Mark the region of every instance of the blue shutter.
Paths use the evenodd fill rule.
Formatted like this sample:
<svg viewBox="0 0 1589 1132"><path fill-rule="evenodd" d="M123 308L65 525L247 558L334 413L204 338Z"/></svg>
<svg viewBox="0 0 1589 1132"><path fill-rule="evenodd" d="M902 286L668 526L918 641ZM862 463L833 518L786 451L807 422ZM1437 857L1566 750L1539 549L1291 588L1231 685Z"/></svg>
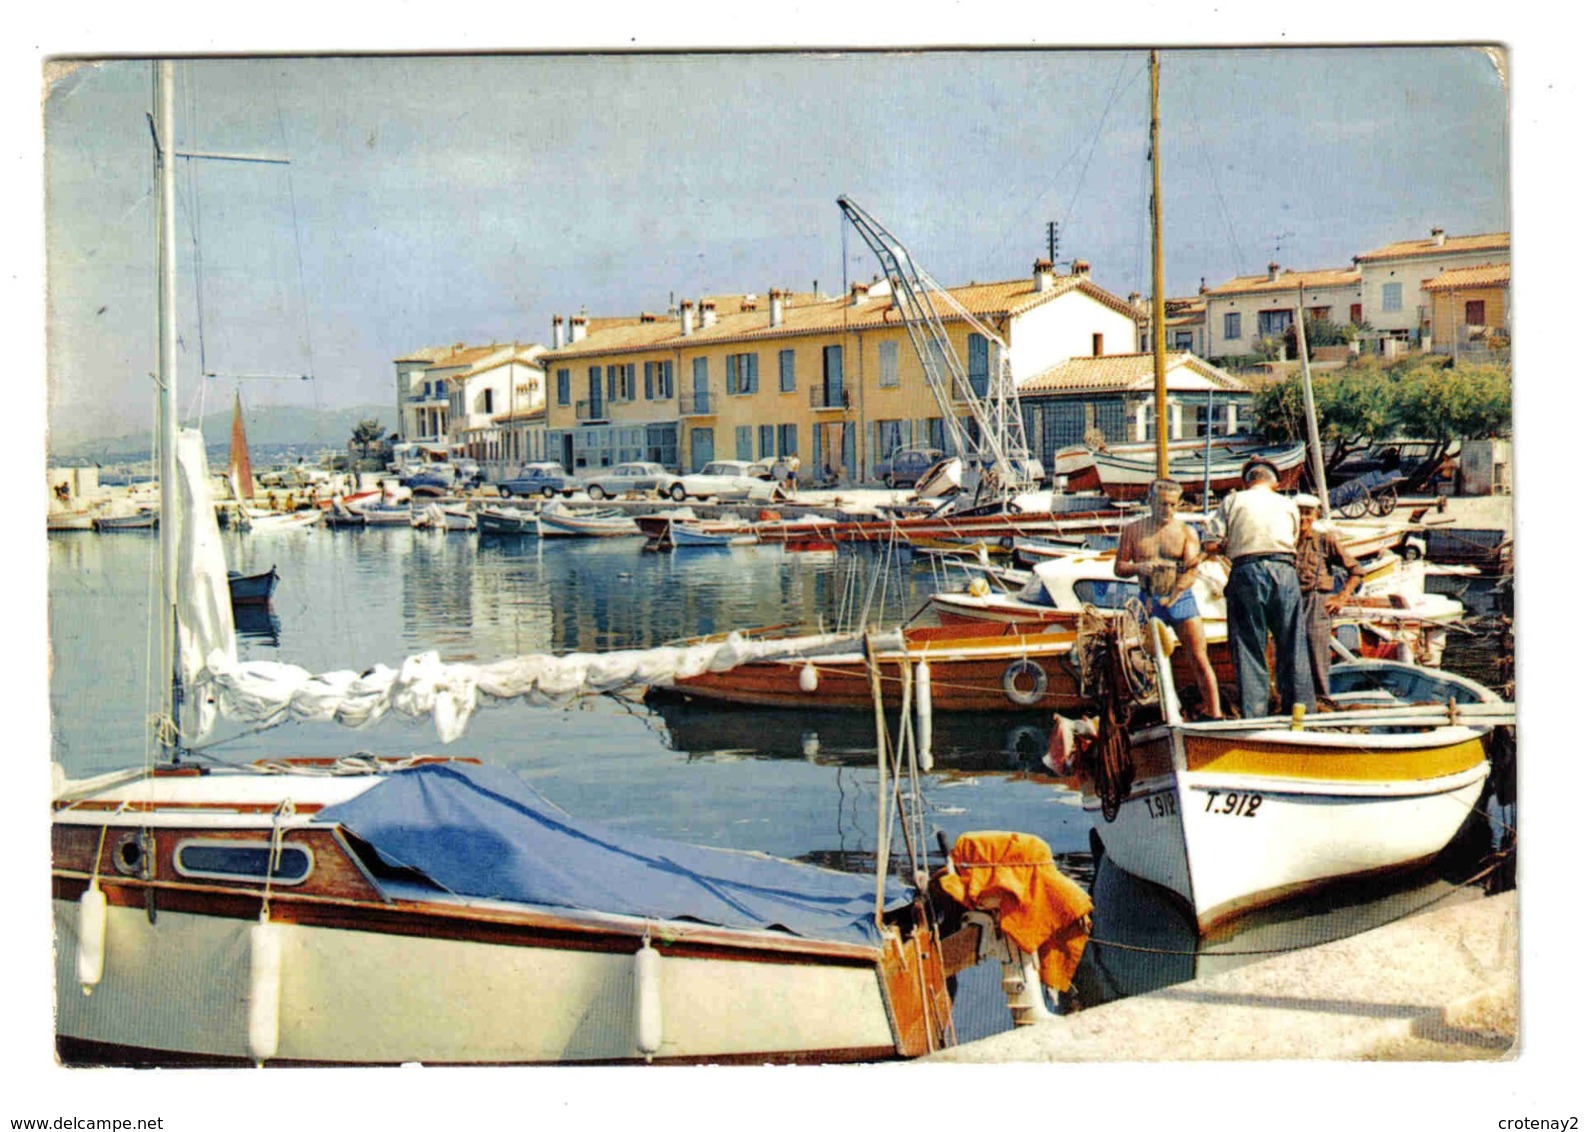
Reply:
<svg viewBox="0 0 1589 1132"><path fill-rule="evenodd" d="M644 378L645 400L653 400L655 362L648 361L644 363Z"/></svg>
<svg viewBox="0 0 1589 1132"><path fill-rule="evenodd" d="M759 377L758 373L759 367L759 354L753 353L748 355L748 392L753 394L758 392Z"/></svg>

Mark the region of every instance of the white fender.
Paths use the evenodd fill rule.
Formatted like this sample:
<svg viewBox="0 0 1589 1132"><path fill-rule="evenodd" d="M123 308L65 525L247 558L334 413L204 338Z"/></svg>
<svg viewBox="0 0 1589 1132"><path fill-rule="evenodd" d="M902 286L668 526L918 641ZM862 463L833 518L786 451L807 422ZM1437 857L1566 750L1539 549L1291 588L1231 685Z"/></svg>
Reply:
<svg viewBox="0 0 1589 1132"><path fill-rule="evenodd" d="M799 677L799 687L803 692L810 693L816 691L819 681L819 675L814 665L808 662L801 670Z"/></svg>
<svg viewBox="0 0 1589 1132"><path fill-rule="evenodd" d="M107 921L107 899L95 876L78 901L77 976L86 997L103 977Z"/></svg>
<svg viewBox="0 0 1589 1132"><path fill-rule="evenodd" d="M284 926L270 921L263 915L250 931L250 970L248 1004L248 1042L251 1055L259 1064L276 1057L279 1041L281 977Z"/></svg>
<svg viewBox="0 0 1589 1132"><path fill-rule="evenodd" d="M915 672L916 725L919 768L924 772L930 772L933 768L933 760L931 752L932 730L932 712L931 675L929 663L924 659L918 662Z"/></svg>
<svg viewBox="0 0 1589 1132"><path fill-rule="evenodd" d="M635 954L634 979L636 1047L649 1059L662 1048L663 1022L661 996L661 956L651 945L648 937Z"/></svg>

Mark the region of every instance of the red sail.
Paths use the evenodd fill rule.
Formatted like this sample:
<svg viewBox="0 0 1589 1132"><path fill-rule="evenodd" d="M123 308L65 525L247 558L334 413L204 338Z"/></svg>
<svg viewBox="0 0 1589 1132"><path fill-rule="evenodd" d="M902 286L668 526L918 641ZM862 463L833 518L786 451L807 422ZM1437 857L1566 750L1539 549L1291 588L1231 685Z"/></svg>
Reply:
<svg viewBox="0 0 1589 1132"><path fill-rule="evenodd" d="M254 485L240 401L240 393L234 393L234 412L231 435L229 473L234 495L239 499L252 499L254 495Z"/></svg>

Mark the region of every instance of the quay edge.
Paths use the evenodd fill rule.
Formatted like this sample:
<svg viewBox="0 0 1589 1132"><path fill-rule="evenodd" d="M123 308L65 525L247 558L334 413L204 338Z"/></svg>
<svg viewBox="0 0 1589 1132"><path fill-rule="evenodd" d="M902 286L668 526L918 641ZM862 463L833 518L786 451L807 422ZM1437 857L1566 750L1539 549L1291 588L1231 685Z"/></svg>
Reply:
<svg viewBox="0 0 1589 1132"><path fill-rule="evenodd" d="M959 1063L1185 1061L1302 1059L1348 1061L1512 1060L1518 1054L1518 899L1516 891L1441 907L1338 941L1269 958L1200 981L1185 983L947 1049L921 1060Z"/></svg>

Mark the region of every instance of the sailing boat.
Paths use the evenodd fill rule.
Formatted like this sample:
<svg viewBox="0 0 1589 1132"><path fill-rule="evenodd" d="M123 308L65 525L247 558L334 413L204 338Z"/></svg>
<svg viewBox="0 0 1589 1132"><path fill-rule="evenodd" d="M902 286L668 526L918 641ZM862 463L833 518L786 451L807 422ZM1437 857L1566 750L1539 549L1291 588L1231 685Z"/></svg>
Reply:
<svg viewBox="0 0 1589 1132"><path fill-rule="evenodd" d="M156 63L160 287L161 661L171 692L157 726L161 763L73 782L58 771L52 804L52 891L56 930L57 1043L61 1059L75 1064L341 1064L686 1061L835 1061L917 1056L952 1040L945 954L927 893L891 878L888 830L893 791L885 743L879 743L879 839L876 877L856 876L754 854L681 845L581 821L559 810L509 771L462 758L281 759L244 766L198 766L187 757L222 705L206 676L235 662L235 641L200 434L175 428L173 63ZM374 671L340 687L355 696Z"/></svg>
<svg viewBox="0 0 1589 1132"><path fill-rule="evenodd" d="M1200 935L1252 908L1346 879L1414 868L1435 858L1474 812L1489 776L1487 743L1495 728L1515 721L1513 705L1497 702L1459 704L1454 697L1435 703L1284 717L1192 723L1183 719L1168 660L1168 630L1153 620L1141 631L1134 617L1084 617L1077 648L1084 686L1106 704L1096 741L1073 760L1084 773L1083 802L1099 845L1121 870L1166 889L1188 908ZM1159 194L1158 53L1151 54L1154 239L1154 347L1158 362L1163 354L1161 199ZM1159 429L1159 473L1169 466L1164 430ZM1158 368L1158 420L1165 420L1162 363ZM1157 707L1158 722L1139 724L1145 710Z"/></svg>

